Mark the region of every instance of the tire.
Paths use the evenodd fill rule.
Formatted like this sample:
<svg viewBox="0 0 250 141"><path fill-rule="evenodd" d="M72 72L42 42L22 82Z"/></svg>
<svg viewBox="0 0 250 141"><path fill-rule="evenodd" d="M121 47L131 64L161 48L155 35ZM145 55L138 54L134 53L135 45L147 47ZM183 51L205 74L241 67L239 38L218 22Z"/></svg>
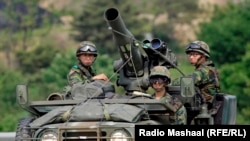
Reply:
<svg viewBox="0 0 250 141"><path fill-rule="evenodd" d="M17 128L15 139L15 141L31 141L31 139L30 139L32 135L31 129L29 128L29 124L35 119L32 117L23 117L25 118L21 118L19 121Z"/></svg>

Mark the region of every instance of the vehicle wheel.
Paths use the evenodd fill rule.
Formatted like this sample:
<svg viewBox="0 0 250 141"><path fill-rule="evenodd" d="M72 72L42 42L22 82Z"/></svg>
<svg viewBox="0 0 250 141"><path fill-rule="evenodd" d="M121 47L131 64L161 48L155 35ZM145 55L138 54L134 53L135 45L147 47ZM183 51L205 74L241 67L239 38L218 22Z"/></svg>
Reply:
<svg viewBox="0 0 250 141"><path fill-rule="evenodd" d="M30 127L29 129L29 124L35 119L32 117L23 117L25 118L21 118L19 121L17 128L15 139L15 141L31 141L31 138L30 140L32 133Z"/></svg>

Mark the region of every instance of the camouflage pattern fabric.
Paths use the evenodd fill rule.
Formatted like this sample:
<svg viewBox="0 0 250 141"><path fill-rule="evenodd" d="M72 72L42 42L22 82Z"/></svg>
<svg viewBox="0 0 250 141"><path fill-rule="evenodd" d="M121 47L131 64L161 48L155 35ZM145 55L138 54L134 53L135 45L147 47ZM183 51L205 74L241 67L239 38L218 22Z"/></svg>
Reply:
<svg viewBox="0 0 250 141"><path fill-rule="evenodd" d="M173 122L174 122L178 125L186 125L187 123L187 115L186 108L183 106L181 106L177 111L175 114L176 115L172 117L175 117L173 118ZM171 117L170 118L171 120Z"/></svg>
<svg viewBox="0 0 250 141"><path fill-rule="evenodd" d="M95 74L95 73L91 67L87 68L82 65L80 63L78 64L73 66L68 74L68 83L71 87L74 84L81 82L85 82L87 80L91 80L91 79Z"/></svg>
<svg viewBox="0 0 250 141"><path fill-rule="evenodd" d="M198 86L201 92L204 96L206 100L206 102L210 102L211 103L213 101L214 95L220 91L219 81L219 77L218 73L213 64L212 61L208 61L204 63L198 68L197 68L193 74L194 82L196 86Z"/></svg>
<svg viewBox="0 0 250 141"><path fill-rule="evenodd" d="M173 97L170 99L165 101L171 103L174 107L176 110L176 112L170 113L170 118L169 116L170 122L171 124L184 125L188 124L187 123L187 115L186 110L184 106L181 102L180 100L175 97Z"/></svg>
<svg viewBox="0 0 250 141"><path fill-rule="evenodd" d="M169 116L170 124L175 125L186 125L187 123L187 115L186 110L184 106L181 101L177 98L176 97L172 97L170 94L166 93L165 96L161 97L160 101L163 103L168 104L170 103L172 106L173 104L173 106L176 111L177 112L170 112L170 118ZM154 95L153 96L154 98Z"/></svg>
<svg viewBox="0 0 250 141"><path fill-rule="evenodd" d="M206 102L212 102L214 97L215 93L218 93L220 90L219 79L219 75L217 71L214 66L213 62L211 61L207 61L204 63L195 70L191 75L193 77L195 85L196 86L200 89L200 91L204 96L206 100ZM180 85L180 78L178 78L172 81L172 85Z"/></svg>

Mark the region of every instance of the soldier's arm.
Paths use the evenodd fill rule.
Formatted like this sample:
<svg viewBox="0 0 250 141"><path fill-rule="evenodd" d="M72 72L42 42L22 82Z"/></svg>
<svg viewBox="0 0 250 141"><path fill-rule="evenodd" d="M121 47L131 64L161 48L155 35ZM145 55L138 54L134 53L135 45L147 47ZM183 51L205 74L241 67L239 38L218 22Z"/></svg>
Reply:
<svg viewBox="0 0 250 141"><path fill-rule="evenodd" d="M91 78L94 80L100 80L109 81L108 77L103 73L101 74L95 75L95 76Z"/></svg>

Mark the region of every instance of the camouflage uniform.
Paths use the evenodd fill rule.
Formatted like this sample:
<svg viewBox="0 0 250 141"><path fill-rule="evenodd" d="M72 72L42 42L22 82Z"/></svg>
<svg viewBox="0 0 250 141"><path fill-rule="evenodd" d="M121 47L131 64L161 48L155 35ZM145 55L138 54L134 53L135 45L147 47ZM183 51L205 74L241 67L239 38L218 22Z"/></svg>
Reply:
<svg viewBox="0 0 250 141"><path fill-rule="evenodd" d="M182 125L186 125L187 123L187 115L186 110L184 106L180 100L176 97L172 97L167 91L166 87L165 86L167 85L171 82L170 73L166 67L162 66L155 66L151 71L149 78L149 80L152 80L154 76L155 77L160 77L162 78L165 80L164 83L166 85L164 86L166 93L160 99L161 102L168 105L168 104L172 105L174 109L177 112L170 112L169 121L170 119L170 124L177 125L175 124ZM154 92L153 97L156 97L155 93ZM167 78L168 79L165 79L163 78Z"/></svg>
<svg viewBox="0 0 250 141"><path fill-rule="evenodd" d="M206 101L207 102L212 102L213 100L213 96L217 93L218 93L220 88L219 87L218 73L213 64L212 61L206 61L195 70L192 75L194 82L197 87L199 87L201 93L203 94Z"/></svg>
<svg viewBox="0 0 250 141"><path fill-rule="evenodd" d="M68 83L71 87L74 84L81 82L86 82L84 81L89 80L91 81L91 79L94 75L95 77L95 72L91 66L86 67L86 66L85 67L78 58L79 63L78 64L73 66L70 71L67 77L68 79ZM76 52L76 56L77 58L83 54L91 54L97 57L97 49L94 43L93 43L89 41L84 41L80 43L78 48Z"/></svg>
<svg viewBox="0 0 250 141"><path fill-rule="evenodd" d="M173 97L168 93L166 93L165 96L161 97L160 100L161 102L165 104L169 104L169 102L172 106L173 104L174 110L175 108L176 112L171 112L170 114L169 121L170 119L170 124L174 125L178 124L176 125L186 125L187 123L187 116L186 109L180 100L175 97ZM154 93L153 96L154 97L155 97Z"/></svg>
<svg viewBox="0 0 250 141"><path fill-rule="evenodd" d="M192 76L194 81L195 87L196 85L199 89L199 91L198 92L202 94L204 97L206 102L210 102L210 104L213 100L215 93L218 93L220 90L219 79L219 75L217 70L216 69L214 64L211 60L207 60L207 61L198 66L195 67L197 67L193 73L189 76ZM188 54L191 52L198 52L205 55L207 59L210 58L210 51L209 47L205 42L201 41L194 41L188 45L185 52ZM179 78L172 81L172 85L180 85L180 78Z"/></svg>
<svg viewBox="0 0 250 141"><path fill-rule="evenodd" d="M92 81L92 77L95 76L95 72L91 66L89 66L87 67L82 64L79 58L82 54L93 54L96 58L97 56L97 49L94 43L93 43L89 41L84 41L80 43L78 49L77 47L76 56L78 59L78 64L74 65L70 70L67 76L68 84L68 85L64 87L63 92L67 94L70 93L73 85L80 82L81 83L83 83L87 81Z"/></svg>
<svg viewBox="0 0 250 141"><path fill-rule="evenodd" d="M91 79L94 75L95 77L95 72L92 67L89 67L87 68L84 66L79 62L78 64L73 66L70 71L67 77L68 79L68 83L71 87L74 84L81 82L85 82L87 80L92 81Z"/></svg>

